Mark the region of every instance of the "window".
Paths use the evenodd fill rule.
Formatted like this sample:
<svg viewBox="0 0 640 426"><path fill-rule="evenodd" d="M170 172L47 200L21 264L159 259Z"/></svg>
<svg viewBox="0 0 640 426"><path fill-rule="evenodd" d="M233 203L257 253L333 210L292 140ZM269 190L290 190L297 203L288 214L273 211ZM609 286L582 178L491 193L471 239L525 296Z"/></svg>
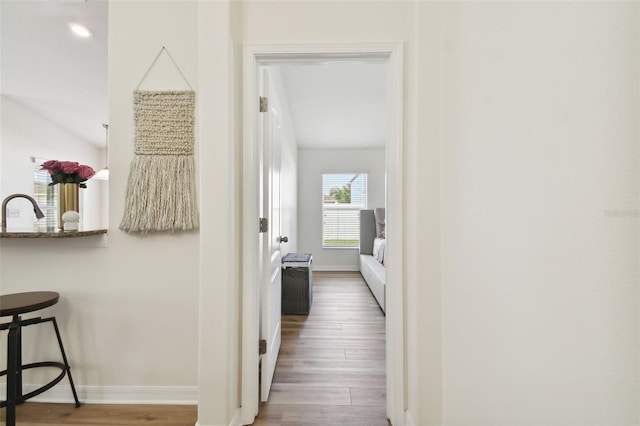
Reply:
<svg viewBox="0 0 640 426"><path fill-rule="evenodd" d="M335 173L335 174L322 174L323 241L323 247L359 247L359 228L360 216L359 211L366 208L367 192L367 173Z"/></svg>
<svg viewBox="0 0 640 426"><path fill-rule="evenodd" d="M52 181L48 171L44 170L40 170L42 164L45 160L33 158L34 170L34 198L45 215L45 217L37 222L37 230L41 232L56 231L58 224L58 192L56 186L48 186Z"/></svg>

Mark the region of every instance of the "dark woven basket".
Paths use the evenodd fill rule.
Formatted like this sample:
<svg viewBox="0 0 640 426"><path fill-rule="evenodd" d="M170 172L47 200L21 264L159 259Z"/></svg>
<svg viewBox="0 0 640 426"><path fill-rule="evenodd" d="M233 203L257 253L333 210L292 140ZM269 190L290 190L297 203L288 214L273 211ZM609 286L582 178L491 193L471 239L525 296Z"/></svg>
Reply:
<svg viewBox="0 0 640 426"><path fill-rule="evenodd" d="M289 253L283 259L283 263L288 263L283 270L282 283L282 299L281 308L282 314L309 314L313 298L312 265L311 255L306 255ZM291 262L299 263L301 266L289 266Z"/></svg>

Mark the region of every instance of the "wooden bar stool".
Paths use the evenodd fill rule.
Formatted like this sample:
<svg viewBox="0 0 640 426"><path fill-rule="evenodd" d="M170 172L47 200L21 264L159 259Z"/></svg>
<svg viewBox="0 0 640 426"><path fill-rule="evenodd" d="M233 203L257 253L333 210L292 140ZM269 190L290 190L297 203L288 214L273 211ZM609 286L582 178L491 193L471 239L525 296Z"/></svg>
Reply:
<svg viewBox="0 0 640 426"><path fill-rule="evenodd" d="M0 296L0 317L12 316L11 322L0 324L0 330L8 330L7 357L7 369L0 372L0 376L6 375L6 401L0 401L0 407L6 407L6 426L15 426L16 418L16 406L31 398L44 392L58 383L67 375L68 376L76 407L80 406L68 363L55 317L23 319L19 315L42 309L57 304L60 295L56 292L26 292L4 295ZM22 352L21 329L26 326L52 321L62 356L63 362L46 361L22 365ZM61 373L53 380L37 389L26 394L22 393L22 374L23 370L39 367L52 367L62 369Z"/></svg>

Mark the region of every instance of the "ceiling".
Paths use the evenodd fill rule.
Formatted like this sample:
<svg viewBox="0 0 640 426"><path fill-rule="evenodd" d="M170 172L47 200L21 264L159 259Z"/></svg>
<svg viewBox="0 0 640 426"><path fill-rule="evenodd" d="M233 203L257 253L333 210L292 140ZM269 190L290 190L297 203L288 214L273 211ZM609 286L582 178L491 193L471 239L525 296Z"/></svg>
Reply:
<svg viewBox="0 0 640 426"><path fill-rule="evenodd" d="M287 96L299 148L351 148L384 147L386 128L386 86L387 68L385 63L354 61L336 61L323 64L280 65L283 83Z"/></svg>
<svg viewBox="0 0 640 426"><path fill-rule="evenodd" d="M1 78L1 93L30 111L84 140L98 146L106 145L106 135L101 123L108 123L107 54L107 23L108 3L104 0L76 1L65 0L33 1L2 1L0 2ZM68 27L71 22L82 23L94 34L91 38L81 38L73 34Z"/></svg>
<svg viewBox="0 0 640 426"><path fill-rule="evenodd" d="M9 1L1 0L0 4L1 16L1 94L82 139L97 146L103 146L107 143L102 123L108 123L107 49L108 5L107 0L67 0ZM298 144L302 148L334 148L383 147L386 129L385 112L386 63L354 61L334 61L329 63L289 64L280 66ZM71 22L82 23L92 31L92 38L79 38L68 29Z"/></svg>

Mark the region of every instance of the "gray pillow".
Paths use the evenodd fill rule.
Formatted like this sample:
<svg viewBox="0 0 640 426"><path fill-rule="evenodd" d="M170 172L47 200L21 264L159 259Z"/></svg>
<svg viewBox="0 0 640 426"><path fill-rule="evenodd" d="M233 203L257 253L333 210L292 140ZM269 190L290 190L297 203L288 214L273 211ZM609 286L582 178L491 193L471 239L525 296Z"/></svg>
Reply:
<svg viewBox="0 0 640 426"><path fill-rule="evenodd" d="M374 214L376 222L376 232L377 238L385 238L385 208L378 208L374 209Z"/></svg>

